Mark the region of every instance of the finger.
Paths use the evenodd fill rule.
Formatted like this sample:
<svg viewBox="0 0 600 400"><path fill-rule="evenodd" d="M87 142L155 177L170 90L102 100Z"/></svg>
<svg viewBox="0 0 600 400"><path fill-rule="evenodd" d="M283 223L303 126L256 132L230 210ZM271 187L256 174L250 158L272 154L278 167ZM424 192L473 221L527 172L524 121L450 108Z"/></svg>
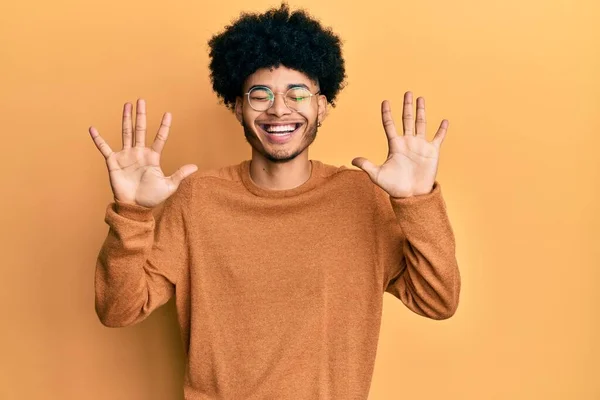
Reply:
<svg viewBox="0 0 600 400"><path fill-rule="evenodd" d="M352 160L352 165L353 165L361 169L367 173L373 182L375 182L379 171L379 167L367 159L363 157L359 157Z"/></svg>
<svg viewBox="0 0 600 400"><path fill-rule="evenodd" d="M409 91L404 94L403 110L402 114L403 118L403 131L404 135L414 135L414 127L413 104L413 98L412 93Z"/></svg>
<svg viewBox="0 0 600 400"><path fill-rule="evenodd" d="M449 124L449 121L444 119L441 123L432 141L432 143L436 145L437 148L439 148L443 142L445 138Z"/></svg>
<svg viewBox="0 0 600 400"><path fill-rule="evenodd" d="M390 140L398 136L396 130L391 111L391 107L389 101L384 100L381 107L382 119L382 123L387 136L389 140Z"/></svg>
<svg viewBox="0 0 600 400"><path fill-rule="evenodd" d="M417 100L416 121L415 126L416 135L425 138L426 136L426 127L425 106L425 102L423 97L419 97Z"/></svg>
<svg viewBox="0 0 600 400"><path fill-rule="evenodd" d="M122 133L123 149L127 149L131 147L133 142L132 121L132 103L126 103L123 108L122 127Z"/></svg>
<svg viewBox="0 0 600 400"><path fill-rule="evenodd" d="M135 147L145 147L146 123L146 105L144 99L138 99L137 103L136 112L135 138Z"/></svg>
<svg viewBox="0 0 600 400"><path fill-rule="evenodd" d="M172 117L170 113L165 113L162 119L161 124L154 141L152 145L152 150L160 154L162 151L166 142L169 132L171 124Z"/></svg>
<svg viewBox="0 0 600 400"><path fill-rule="evenodd" d="M105 158L107 158L114 153L110 147L99 134L95 127L90 127L89 132L96 146Z"/></svg>
<svg viewBox="0 0 600 400"><path fill-rule="evenodd" d="M187 164L180 168L173 174L167 178L170 182L170 186L171 186L174 192L179 186L182 181L190 175L198 170L198 166L191 164Z"/></svg>

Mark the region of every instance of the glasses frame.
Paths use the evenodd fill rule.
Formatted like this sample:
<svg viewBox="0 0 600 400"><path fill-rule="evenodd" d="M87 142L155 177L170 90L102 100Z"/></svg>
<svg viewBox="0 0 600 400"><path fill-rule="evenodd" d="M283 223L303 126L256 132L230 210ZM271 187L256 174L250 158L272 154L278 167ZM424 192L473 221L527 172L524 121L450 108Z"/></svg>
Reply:
<svg viewBox="0 0 600 400"><path fill-rule="evenodd" d="M320 94L320 90L313 94L308 88L301 86L297 86L291 87L285 92L273 92L269 87L263 86L255 86L249 91L244 94L248 101L249 106L254 110L260 112L264 112L268 110L273 106L275 99L275 95L279 94L283 96L284 103L287 108L291 111L296 112L300 112L295 109L290 107L287 103L287 94L290 90L299 89L304 89L309 93L310 97L309 106L312 102L312 98ZM263 110L253 107L249 97L251 92L256 89L264 89L268 91L273 94L272 99L271 99L267 108Z"/></svg>

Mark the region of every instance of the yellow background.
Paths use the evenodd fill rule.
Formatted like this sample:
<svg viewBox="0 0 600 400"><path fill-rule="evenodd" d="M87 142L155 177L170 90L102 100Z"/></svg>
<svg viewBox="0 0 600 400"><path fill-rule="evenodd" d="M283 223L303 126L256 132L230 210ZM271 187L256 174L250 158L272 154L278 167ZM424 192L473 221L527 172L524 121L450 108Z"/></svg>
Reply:
<svg viewBox="0 0 600 400"><path fill-rule="evenodd" d="M403 91L410 90L427 101L430 140L442 117L451 121L438 173L456 236L463 288L459 310L451 320L437 322L414 315L396 299L386 294L381 335L370 400L404 399L600 399L600 297L598 293L600 256L599 170L600 49L599 4L596 0L404 1L379 0L366 2L308 0L289 3L293 8L304 7L343 37L349 81L320 131L309 157L337 165L350 165L352 158L363 155L380 164L388 151L380 120L380 100L389 99L399 124ZM183 356L172 302L138 326L114 330L101 326L94 312L93 277L96 255L107 232L103 214L111 196L105 164L88 135L88 126L94 125L114 148L120 148L120 119L122 104L140 97L147 99L151 133L156 132L163 111L173 112L173 129L162 160L167 175L186 163L197 163L201 170L232 164L250 157L250 149L234 116L218 102L209 85L207 40L244 11L262 11L278 2L233 0L215 2L187 1L23 1L4 2L0 8L0 130L2 256L0 282L0 399L163 400L181 398Z"/></svg>

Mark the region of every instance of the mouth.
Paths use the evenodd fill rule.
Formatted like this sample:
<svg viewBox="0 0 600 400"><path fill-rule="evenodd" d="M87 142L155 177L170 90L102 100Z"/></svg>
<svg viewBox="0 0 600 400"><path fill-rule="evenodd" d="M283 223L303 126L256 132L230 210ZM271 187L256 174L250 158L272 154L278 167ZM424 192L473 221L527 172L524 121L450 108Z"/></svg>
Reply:
<svg viewBox="0 0 600 400"><path fill-rule="evenodd" d="M260 129L270 142L278 144L288 142L300 129L305 123L298 123L290 122L292 123L264 124L257 124Z"/></svg>

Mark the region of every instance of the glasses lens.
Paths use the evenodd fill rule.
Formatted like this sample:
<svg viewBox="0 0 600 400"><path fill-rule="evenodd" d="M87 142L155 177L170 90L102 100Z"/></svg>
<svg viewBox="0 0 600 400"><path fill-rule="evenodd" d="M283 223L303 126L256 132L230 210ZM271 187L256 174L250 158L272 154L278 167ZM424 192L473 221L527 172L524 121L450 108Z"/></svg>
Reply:
<svg viewBox="0 0 600 400"><path fill-rule="evenodd" d="M311 93L307 89L303 88L290 88L286 93L285 100L288 107L295 110L300 111L305 109L309 106L311 98Z"/></svg>
<svg viewBox="0 0 600 400"><path fill-rule="evenodd" d="M253 88L248 94L250 106L254 109L258 111L264 111L268 109L271 105L274 98L272 91L267 88Z"/></svg>

